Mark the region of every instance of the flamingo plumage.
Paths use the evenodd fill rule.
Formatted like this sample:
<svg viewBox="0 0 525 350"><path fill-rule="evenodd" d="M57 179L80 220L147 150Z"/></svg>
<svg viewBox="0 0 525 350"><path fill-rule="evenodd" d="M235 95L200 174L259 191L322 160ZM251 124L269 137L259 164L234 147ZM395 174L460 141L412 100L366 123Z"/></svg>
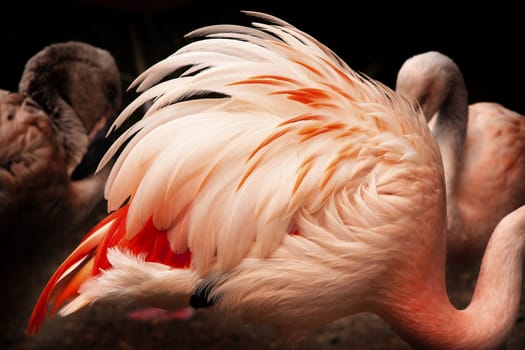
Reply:
<svg viewBox="0 0 525 350"><path fill-rule="evenodd" d="M448 261L450 265L450 272L456 279L475 274L490 236L498 222L509 213L525 204L525 116L507 108L500 103L492 102L479 102L468 104L468 91L459 66L449 57L437 51L430 51L415 55L406 60L398 72L395 90L420 104L442 151L447 187L449 237L448 242Z"/></svg>
<svg viewBox="0 0 525 350"><path fill-rule="evenodd" d="M422 113L407 100L384 85L354 71L333 52L306 33L279 19L263 13L247 12L258 20L252 26L222 25L206 27L192 32L189 37L204 37L185 46L141 74L133 84L142 93L114 122L118 126L146 101L154 100L146 115L116 141L100 166L123 147L113 166L106 185L109 215L93 228L49 280L36 305L28 325L28 334L35 334L50 311L65 316L94 302L118 300L164 308L203 307L226 314L237 314L247 321L266 322L296 341L328 322L357 312L374 312L387 320L411 345L442 349L483 349L502 343L514 323L518 309L525 222L525 207L506 216L494 231L473 301L466 310L456 310L450 303L445 289L446 205L444 176L439 150ZM174 70L190 66L179 77L162 80Z"/></svg>

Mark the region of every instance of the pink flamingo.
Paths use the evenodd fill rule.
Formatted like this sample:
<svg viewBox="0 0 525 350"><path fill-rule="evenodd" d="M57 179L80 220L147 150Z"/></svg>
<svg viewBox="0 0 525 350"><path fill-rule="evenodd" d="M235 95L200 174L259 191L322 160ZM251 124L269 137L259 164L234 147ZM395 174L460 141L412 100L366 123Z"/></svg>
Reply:
<svg viewBox="0 0 525 350"><path fill-rule="evenodd" d="M442 152L447 188L448 223L449 231L447 262L451 265L450 271L459 277L478 268L484 250L495 227L502 218L525 203L525 116L508 109L498 103L480 102L468 105L468 93L461 71L454 61L440 52L430 51L410 57L402 66L398 73L396 88L398 92L416 101L422 108Z"/></svg>
<svg viewBox="0 0 525 350"><path fill-rule="evenodd" d="M115 125L122 123L137 107L153 98L155 102L141 120L117 140L100 166L127 142L112 168L105 190L110 214L93 228L51 277L38 300L28 326L28 334L35 334L49 314L69 315L94 302L119 300L170 309L192 306L240 316L247 321L266 322L296 341L327 323L350 314L372 311L387 320L411 345L439 349L487 349L503 342L514 324L519 307L525 232L525 206L504 217L495 229L488 246L472 302L465 310L457 310L448 299L445 283L446 233L446 199L443 169L438 148L422 114L410 102L382 84L356 73L331 51L309 35L279 19L265 14L248 12L259 19L252 27L229 25L210 26L193 32L189 37L202 36L142 73L133 85L143 93L122 112ZM187 65L191 66L178 77L162 81L167 74Z"/></svg>

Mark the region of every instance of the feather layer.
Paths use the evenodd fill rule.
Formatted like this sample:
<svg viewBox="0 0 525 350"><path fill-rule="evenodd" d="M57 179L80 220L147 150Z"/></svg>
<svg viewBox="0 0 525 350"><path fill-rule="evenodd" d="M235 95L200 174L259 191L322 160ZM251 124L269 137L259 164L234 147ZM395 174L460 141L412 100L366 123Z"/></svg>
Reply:
<svg viewBox="0 0 525 350"><path fill-rule="evenodd" d="M275 289L280 287L280 298L289 306L303 298L304 312L312 312L311 317L297 314L296 322L316 322L315 309L334 308L330 294L357 300L365 296L365 291L349 288L350 284L358 286L362 269L370 270L367 278L396 272L383 262L389 250L401 249L394 242L402 242L405 250L415 241L441 239L422 235L400 222L404 216L439 227L440 214L423 210L443 199L439 153L422 114L388 88L353 71L331 51L311 37L283 21L264 14L249 13L269 23L256 23L250 28L238 26L213 26L194 31L189 37L204 36L201 40L188 44L141 74L133 84L142 94L122 112L114 123L118 126L146 101L154 101L145 116L116 141L101 163L100 168L125 144L108 177L105 192L111 214L103 226L99 226L90 235L96 244L82 243L51 279L37 305L28 330L35 331L44 318L48 301L63 301L75 297L63 310L66 314L106 295L141 294L139 284L149 279L168 296L192 293L197 284L215 286L211 292L226 305L236 305L256 315L263 304L271 311ZM305 273L320 285L331 284L326 296L313 303L310 296L299 292L305 281ZM74 276L69 289L56 285L66 272ZM80 261L92 264L91 279L81 267L70 269ZM328 275L317 273L325 270L337 271L339 279L327 281ZM49 300L52 288L57 288L65 295ZM185 68L180 76L162 81L169 74ZM193 98L203 92L215 92L219 97L203 96ZM305 272L298 264L309 266Z"/></svg>

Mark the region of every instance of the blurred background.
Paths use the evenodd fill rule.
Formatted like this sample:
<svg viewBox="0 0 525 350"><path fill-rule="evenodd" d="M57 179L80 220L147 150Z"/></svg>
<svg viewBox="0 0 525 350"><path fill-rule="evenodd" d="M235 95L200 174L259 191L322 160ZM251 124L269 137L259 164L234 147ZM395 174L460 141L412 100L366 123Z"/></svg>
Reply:
<svg viewBox="0 0 525 350"><path fill-rule="evenodd" d="M442 3L420 3L414 7L391 2L388 6L374 2L359 3L328 0L315 2L297 1L254 1L153 0L145 1L103 0L38 1L18 0L3 4L0 26L3 42L0 58L0 89L16 90L24 66L28 59L49 44L70 40L84 41L108 50L113 54L121 71L123 86L127 87L141 71L172 53L186 43L184 34L203 25L222 23L248 24L249 20L240 10L262 11L277 16L314 36L329 47L353 68L394 87L397 70L408 57L427 50L439 50L454 59L462 69L472 102L495 101L525 115L522 81L525 77L524 58L522 51L524 32L522 11L501 5L461 9ZM271 330L261 326L246 326L235 320L223 320L201 312L189 321L130 321L118 307L98 306L64 319L57 318L45 325L38 337L26 338L25 332L26 323L37 297L50 275L86 231L40 240L46 245L26 242L16 248L1 247L3 284L0 349L164 349L170 347L181 349L278 349L286 347L284 341ZM387 325L373 315L357 315L325 327L309 343L310 349L410 349ZM519 322L508 343L508 349L525 349L525 322ZM103 215L105 208L102 204L86 229ZM136 96L130 91L124 94L124 106Z"/></svg>

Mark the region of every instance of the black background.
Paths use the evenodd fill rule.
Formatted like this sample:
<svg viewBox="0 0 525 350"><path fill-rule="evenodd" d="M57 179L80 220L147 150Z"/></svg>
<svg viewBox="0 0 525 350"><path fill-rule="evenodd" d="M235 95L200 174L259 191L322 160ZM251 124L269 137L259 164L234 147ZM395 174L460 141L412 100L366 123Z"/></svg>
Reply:
<svg viewBox="0 0 525 350"><path fill-rule="evenodd" d="M3 11L0 29L4 44L0 58L0 88L15 90L25 62L35 53L50 43L68 40L82 40L107 49L113 53L121 70L125 87L143 69L170 54L186 42L182 35L202 25L221 23L248 23L248 19L239 10L254 10L267 12L287 21L314 36L333 50L353 68L368 74L392 87L399 67L408 56L428 50L439 50L453 58L463 71L472 102L484 100L500 102L509 108L525 114L525 102L521 83L525 76L523 46L524 30L522 12L517 5L509 7L500 2L461 8L459 3L451 4L444 2L422 2L406 5L396 1L385 4L376 2L351 2L327 0L314 2L300 1L250 0L238 1L166 0L134 1L117 0L47 1L36 2L21 0L8 3L13 9ZM143 62L135 60L133 52L132 34L140 47Z"/></svg>

